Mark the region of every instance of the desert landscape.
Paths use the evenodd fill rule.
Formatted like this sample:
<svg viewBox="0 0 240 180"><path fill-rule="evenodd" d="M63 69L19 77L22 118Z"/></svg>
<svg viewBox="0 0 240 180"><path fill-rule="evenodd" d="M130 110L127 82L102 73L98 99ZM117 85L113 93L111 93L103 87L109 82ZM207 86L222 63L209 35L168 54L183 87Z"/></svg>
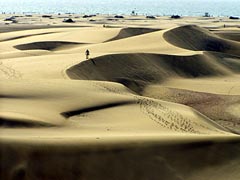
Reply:
<svg viewBox="0 0 240 180"><path fill-rule="evenodd" d="M21 15L0 14L0 97L0 144L1 154L0 179L41 179L122 180L236 180L240 179L240 23L239 19L234 20L227 17L183 17L176 19L165 16L150 18L141 15L118 17L111 15L93 15L86 17L80 14ZM88 60L85 54L87 48L90 53Z"/></svg>

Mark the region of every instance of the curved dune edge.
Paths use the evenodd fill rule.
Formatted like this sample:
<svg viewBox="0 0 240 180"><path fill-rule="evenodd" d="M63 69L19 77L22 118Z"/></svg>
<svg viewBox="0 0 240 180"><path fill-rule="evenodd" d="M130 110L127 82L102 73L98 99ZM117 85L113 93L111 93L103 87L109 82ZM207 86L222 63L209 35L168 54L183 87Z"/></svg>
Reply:
<svg viewBox="0 0 240 180"><path fill-rule="evenodd" d="M153 32L161 30L159 29L145 28L135 27L127 27L129 28L125 28L121 29L118 35L104 42L106 42L113 41L122 39L131 37L144 34Z"/></svg>
<svg viewBox="0 0 240 180"><path fill-rule="evenodd" d="M155 54L115 54L98 57L81 63L66 70L68 76L73 79L75 79L109 81L121 83L135 92L141 95L187 105L197 109L198 110L220 124L236 133L239 133L238 126L238 117L232 115L226 112L228 108L233 102L238 103L238 95L236 98L227 96L185 91L183 90L169 91L165 94L161 94L163 88L159 85L155 90L150 88L152 85L161 83L170 78L192 78L215 77L221 77L228 76L235 73L239 73L240 68L240 64L237 60L233 61L229 59L238 57L221 53L210 52L206 52L202 55L184 56L163 55ZM205 105L203 98L207 98ZM196 96L200 98L198 103ZM216 104L216 100L219 100L219 104ZM191 98L194 93L195 98ZM224 123L229 120L228 124ZM172 95L167 94L172 92ZM180 96L179 93L183 93ZM203 102L203 104L199 103L199 102Z"/></svg>
<svg viewBox="0 0 240 180"><path fill-rule="evenodd" d="M69 50L68 53L76 53L80 52L84 53L87 47L88 48L89 48L90 52L94 53L95 54L99 54L96 56L107 54L129 53L148 53L165 54L178 55L182 56L186 55L191 55L202 54L202 51L195 51L182 48L176 46L169 43L163 38L163 34L167 31L169 31L169 29L165 30L160 30L153 32L130 37L102 43L95 44L89 45L91 46L85 47L81 47Z"/></svg>
<svg viewBox="0 0 240 180"><path fill-rule="evenodd" d="M3 36L0 40L0 42L2 42L14 40L25 38L30 37L42 35L45 35L57 33L58 32L45 32L41 33L30 34L22 35L14 36L10 37L12 36L8 37L4 38Z"/></svg>
<svg viewBox="0 0 240 180"><path fill-rule="evenodd" d="M141 94L144 96L167 101L172 102L183 104L191 107L195 109L213 120L219 124L235 133L240 134L239 117L238 111L237 110L239 105L240 97L239 95L232 96L226 95L214 94L187 90L174 88L170 88L159 85L148 85Z"/></svg>
<svg viewBox="0 0 240 180"><path fill-rule="evenodd" d="M125 54L115 54L107 55L90 59L92 60L85 61L73 66L66 70L66 74L72 79L97 80L119 82L125 85L132 90L138 93L141 93L141 90L145 85L150 84L159 83L173 77L194 78L218 76L223 76L230 75L234 73L239 71L240 65L238 61L229 61L223 58L232 57L227 55L222 54L210 53L206 52L202 55L184 56L180 56L168 55L139 53Z"/></svg>
<svg viewBox="0 0 240 180"><path fill-rule="evenodd" d="M45 122L54 125L56 124L63 128L70 129L80 128L83 132L106 131L106 129L116 129L121 133L135 129L139 132L163 134L173 133L208 134L230 135L233 134L226 129L192 109L186 106L181 105L139 96L132 94L127 88L122 85L117 83L84 81L80 83L77 81L46 81L36 84L30 80L27 82L21 81L12 82L10 87L6 82L4 88L1 93L5 96L2 101L5 105L4 110L1 115L4 116L4 112L10 112L13 110L12 103L14 103L14 110L16 113L8 115L9 121L14 118L16 120L23 118L25 120L27 114L27 120L34 122L37 119L36 123L41 122ZM24 85L24 90L18 91L15 90ZM126 116L133 117L129 120ZM48 84L55 82L51 86ZM111 116L106 116L106 114L111 114ZM78 135L83 135L80 131ZM36 118L29 118L30 117L36 117ZM129 113L123 113L127 111Z"/></svg>
<svg viewBox="0 0 240 180"><path fill-rule="evenodd" d="M165 32L163 36L165 40L174 45L183 48L191 50L200 51L213 51L227 53L240 56L240 43L222 38L214 34L207 30L194 25L186 25L188 26L183 26L172 29L166 32Z"/></svg>

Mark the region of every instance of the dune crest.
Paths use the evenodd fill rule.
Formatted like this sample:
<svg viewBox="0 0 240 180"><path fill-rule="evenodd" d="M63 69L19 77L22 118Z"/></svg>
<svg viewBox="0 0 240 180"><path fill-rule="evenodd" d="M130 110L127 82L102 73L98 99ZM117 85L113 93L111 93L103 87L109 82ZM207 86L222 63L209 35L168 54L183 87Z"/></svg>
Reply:
<svg viewBox="0 0 240 180"><path fill-rule="evenodd" d="M240 55L240 43L222 38L216 35L205 29L192 25L188 25L172 29L172 30L165 32L163 37L169 42L172 44L182 48L198 51L211 51L222 52L231 54Z"/></svg>
<svg viewBox="0 0 240 180"><path fill-rule="evenodd" d="M114 37L109 40L108 40L105 42L112 41L122 39L130 37L144 34L153 32L158 31L159 31L159 29L143 28L131 27L131 28L129 27L127 28L125 28L121 29L118 35Z"/></svg>
<svg viewBox="0 0 240 180"><path fill-rule="evenodd" d="M170 78L176 77L189 78L195 78L217 76L231 75L235 69L230 67L235 66L240 67L238 61L233 65L226 60L220 59L219 54L204 53L203 55L183 56L166 55L152 54L145 54L115 54L98 57L87 61L82 62L68 69L67 69L66 73L73 79L98 80L118 82L125 84L131 89L131 83L137 83L137 87L141 87L145 84L149 84L160 83ZM129 83L130 86L127 85Z"/></svg>

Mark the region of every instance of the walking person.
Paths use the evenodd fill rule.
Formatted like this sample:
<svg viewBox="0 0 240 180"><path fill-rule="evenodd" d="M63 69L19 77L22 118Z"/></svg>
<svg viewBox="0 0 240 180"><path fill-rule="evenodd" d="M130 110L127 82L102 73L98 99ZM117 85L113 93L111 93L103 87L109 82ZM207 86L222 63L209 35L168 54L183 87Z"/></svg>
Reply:
<svg viewBox="0 0 240 180"><path fill-rule="evenodd" d="M88 49L87 49L85 53L86 57L86 59L90 59L89 58L90 53Z"/></svg>

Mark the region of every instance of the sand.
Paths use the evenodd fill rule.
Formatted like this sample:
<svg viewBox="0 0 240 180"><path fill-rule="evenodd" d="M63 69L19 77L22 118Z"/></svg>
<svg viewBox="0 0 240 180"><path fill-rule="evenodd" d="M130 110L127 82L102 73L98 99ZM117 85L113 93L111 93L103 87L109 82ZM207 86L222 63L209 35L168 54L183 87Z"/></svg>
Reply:
<svg viewBox="0 0 240 180"><path fill-rule="evenodd" d="M161 17L151 20L141 16L127 16L123 19L117 19L110 15L98 15L91 18L81 18L81 15L52 15L52 18L42 18L40 14L27 17L18 14L17 23L2 21L12 15L0 15L0 77L1 81L0 96L0 123L1 127L0 140L1 157L0 175L1 179L109 179L126 179L203 180L238 180L240 175L240 63L239 20L231 20L223 18L186 17L174 20L167 17ZM62 19L71 17L76 23L63 23ZM86 61L85 50L90 49L90 59Z"/></svg>

